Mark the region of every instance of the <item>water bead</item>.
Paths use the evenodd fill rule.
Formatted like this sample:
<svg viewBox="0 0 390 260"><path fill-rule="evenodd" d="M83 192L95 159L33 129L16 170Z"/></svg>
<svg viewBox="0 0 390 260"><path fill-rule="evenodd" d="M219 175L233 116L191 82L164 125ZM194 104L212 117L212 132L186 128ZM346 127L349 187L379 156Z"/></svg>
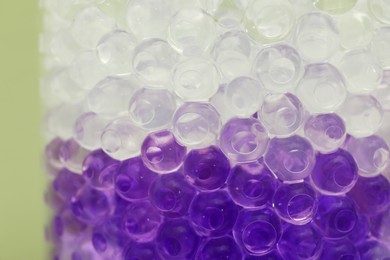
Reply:
<svg viewBox="0 0 390 260"><path fill-rule="evenodd" d="M368 218L364 215L360 214L358 214L358 218L357 222L352 230L348 234L346 237L352 242L355 244L355 245L371 236L371 232L370 231Z"/></svg>
<svg viewBox="0 0 390 260"><path fill-rule="evenodd" d="M309 139L312 144L314 148L322 153L329 153L333 152L343 145L346 138L346 130L345 125L342 119L336 114L323 114L313 115L309 117L305 123L304 130L305 136Z"/></svg>
<svg viewBox="0 0 390 260"><path fill-rule="evenodd" d="M120 168L119 168L115 177L115 189L117 194L123 199L127 201L132 201L144 199L148 197L148 190L151 185L158 175L147 168L143 163L140 157L135 157L122 162Z"/></svg>
<svg viewBox="0 0 390 260"><path fill-rule="evenodd" d="M168 42L177 50L185 56L196 56L202 54L214 44L216 32L216 26L213 18L201 9L195 8L183 8L176 13L171 19L168 28Z"/></svg>
<svg viewBox="0 0 390 260"><path fill-rule="evenodd" d="M279 219L271 209L266 208L262 210L244 210L240 211L233 229L233 234L236 241L245 252L250 255L259 256L264 255L272 251L275 247L281 235L281 224Z"/></svg>
<svg viewBox="0 0 390 260"><path fill-rule="evenodd" d="M348 50L352 49L361 48L369 45L372 39L373 35L373 23L370 17L364 13L355 11L354 12L345 14L340 16L336 18L337 26L340 33L340 42L341 46Z"/></svg>
<svg viewBox="0 0 390 260"><path fill-rule="evenodd" d="M286 1L279 0L270 2L268 1L262 0L260 1L252 1L247 7L244 18L244 25L249 36L254 40L261 43L266 43L279 41L285 39L295 25L295 16L291 4Z"/></svg>
<svg viewBox="0 0 390 260"><path fill-rule="evenodd" d="M367 1L369 11L370 11L373 16L381 22L386 24L390 24L390 5L388 1L380 0L369 0L371 1Z"/></svg>
<svg viewBox="0 0 390 260"><path fill-rule="evenodd" d="M316 212L317 206L317 197L315 192L310 185L304 182L300 182L302 183L284 184L280 185L276 190L274 195L272 199L272 204L276 212L281 219L289 223L296 225L303 225L309 223L313 217Z"/></svg>
<svg viewBox="0 0 390 260"><path fill-rule="evenodd" d="M175 137L179 143L185 146L193 148L204 148L214 143L218 135L221 128L221 122L219 114L213 106L210 103L188 102L182 105L175 111L172 122L173 126L173 132Z"/></svg>
<svg viewBox="0 0 390 260"><path fill-rule="evenodd" d="M70 139L63 143L63 144L61 148L60 147L59 157L62 164L65 168L73 172L77 173L81 173L82 171L82 165L85 158L90 152L91 151L81 147L74 139Z"/></svg>
<svg viewBox="0 0 390 260"><path fill-rule="evenodd" d="M60 169L62 166L62 164L60 160L60 150L64 143L64 141L63 140L59 138L56 138L52 140L46 145L45 152L45 157L49 165L57 169Z"/></svg>
<svg viewBox="0 0 390 260"><path fill-rule="evenodd" d="M260 120L264 125L267 130L271 135L282 136L288 136L294 134L302 125L305 112L303 106L297 97L290 93L280 94L275 93L273 94L269 94L264 97L263 103L258 113L258 116Z"/></svg>
<svg viewBox="0 0 390 260"><path fill-rule="evenodd" d="M324 242L322 254L321 253L320 259L326 260L327 259L347 259L356 260L360 259L360 257L359 253L354 244L352 244L349 240L344 238L345 239L335 240L337 241L328 240Z"/></svg>
<svg viewBox="0 0 390 260"><path fill-rule="evenodd" d="M141 88L134 93L129 102L128 108L129 114L135 124L142 128L149 130L155 130L163 128L170 124L175 110L176 109L176 105L173 94L169 91L165 89L155 89Z"/></svg>
<svg viewBox="0 0 390 260"><path fill-rule="evenodd" d="M371 49L376 58L378 59L381 64L382 68L386 68L386 69L390 68L390 50L389 52L390 44L390 27L382 27L374 33L374 36L371 43Z"/></svg>
<svg viewBox="0 0 390 260"><path fill-rule="evenodd" d="M196 193L194 188L187 183L184 177L181 173L170 173L172 174L161 175L158 179L154 181L149 190L149 197L152 203L157 209L161 211L164 216L169 217L178 217L182 216L187 215L189 206L192 200Z"/></svg>
<svg viewBox="0 0 390 260"><path fill-rule="evenodd" d="M119 160L123 160L128 159L133 156L139 155L141 145L143 140L146 135L145 131L138 127L134 125L130 116L121 116L123 117L118 117L107 124L101 135L101 141L102 149L109 155L113 158Z"/></svg>
<svg viewBox="0 0 390 260"><path fill-rule="evenodd" d="M294 88L302 75L303 71L303 65L299 53L292 47L290 45L278 43L264 48L257 54L254 60L252 70L256 76L264 85L267 89L273 92L284 92L289 89Z"/></svg>
<svg viewBox="0 0 390 260"><path fill-rule="evenodd" d="M154 243L140 243L130 242L126 247L123 254L123 260L133 260L137 259L144 260L162 260L162 259L158 254L155 246Z"/></svg>
<svg viewBox="0 0 390 260"><path fill-rule="evenodd" d="M253 118L232 118L222 128L220 135L220 147L223 153L231 160L239 162L248 162L257 160L263 155L268 145L269 139L268 135L259 121Z"/></svg>
<svg viewBox="0 0 390 260"><path fill-rule="evenodd" d="M192 259L196 252L200 242L200 238L194 231L191 227L187 220L178 218L180 219L171 219L167 220L160 226L157 237L156 242L158 253L163 259L170 259L174 260L185 259Z"/></svg>
<svg viewBox="0 0 390 260"><path fill-rule="evenodd" d="M173 135L171 131L165 130L161 130L163 131L154 132L148 135L143 142L141 149L141 157L144 163L147 167L153 171L161 174L166 173L172 172L178 169L182 164L186 155L186 147L182 146L178 143Z"/></svg>
<svg viewBox="0 0 390 260"><path fill-rule="evenodd" d="M351 154L344 150L340 149L335 152L328 154L324 154L318 153L316 156L316 162L310 178L312 185L320 192L324 194L331 195L342 195L350 191L354 186L357 181L358 177L358 171L356 163L354 158Z"/></svg>
<svg viewBox="0 0 390 260"><path fill-rule="evenodd" d="M380 104L373 96L365 95L350 95L345 101L341 107L337 112L343 119L345 123L347 131L349 134L355 137L366 137L374 134L380 127L382 123L383 117L383 110Z"/></svg>
<svg viewBox="0 0 390 260"><path fill-rule="evenodd" d="M315 155L312 147L308 140L299 136L295 135L287 138L275 138L271 139L268 149L264 157L264 161L271 171L282 181L295 181L303 179L310 175L315 163Z"/></svg>
<svg viewBox="0 0 390 260"><path fill-rule="evenodd" d="M210 98L217 92L221 77L219 72L212 60L200 57L193 57L186 59L176 65L172 73L172 77L174 88L174 92L181 98L186 101L206 101Z"/></svg>
<svg viewBox="0 0 390 260"><path fill-rule="evenodd" d="M378 101L381 105L383 109L386 114L390 109L390 70L384 70L383 75L382 81L378 86L378 87L373 93L373 95Z"/></svg>
<svg viewBox="0 0 390 260"><path fill-rule="evenodd" d="M284 259L290 259L294 260L303 259L317 259L322 251L323 243L321 235L318 229L317 229L313 224L309 223L303 226L293 225L289 225L285 228L278 244L278 249L280 253Z"/></svg>
<svg viewBox="0 0 390 260"><path fill-rule="evenodd" d="M390 226L386 223L389 223L390 219L390 208L374 216L370 217L369 226L370 224L370 230L373 236L384 242L389 241L390 241Z"/></svg>
<svg viewBox="0 0 390 260"><path fill-rule="evenodd" d="M231 171L227 183L228 191L235 203L243 207L250 208L261 208L271 204L272 197L275 191L277 184L276 180L264 163L252 162L253 163L237 164Z"/></svg>
<svg viewBox="0 0 390 260"><path fill-rule="evenodd" d="M358 0L341 0L343 1L335 0L315 0L314 2L314 6L320 10L326 12L330 14L340 14L345 13L352 9L356 5L357 1Z"/></svg>
<svg viewBox="0 0 390 260"><path fill-rule="evenodd" d="M62 169L57 175L53 182L53 188L55 193L62 199L66 201L70 201L72 197L76 195L81 188L83 188L86 182L82 175L72 172L66 169Z"/></svg>
<svg viewBox="0 0 390 260"><path fill-rule="evenodd" d="M319 63L317 64L310 64L305 67L305 72L296 89L296 94L305 106L308 111L315 113L333 112L339 108L347 97L347 92L345 80L338 70L332 65L328 63Z"/></svg>
<svg viewBox="0 0 390 260"><path fill-rule="evenodd" d="M57 242L62 241L64 242L68 240L71 240L73 237L82 235L85 231L87 227L87 225L79 220L75 217L71 210L67 209L54 216L53 220L52 221L52 230L54 237L51 239L57 240Z"/></svg>
<svg viewBox="0 0 390 260"><path fill-rule="evenodd" d="M336 51L339 45L339 34L334 21L332 17L324 13L318 13L315 12L311 13L307 13L299 18L294 38L294 43L304 60L311 62L316 62L328 60Z"/></svg>
<svg viewBox="0 0 390 260"><path fill-rule="evenodd" d="M93 247L92 243L89 238L83 237L79 238L79 239L78 243L75 243L71 246L67 245L67 250L61 250L60 252L62 253L59 258L60 259L82 260L93 259L98 259L102 257L96 251Z"/></svg>
<svg viewBox="0 0 390 260"><path fill-rule="evenodd" d="M243 9L244 11L242 0L200 0L200 1L202 8L212 16L213 16L220 26L229 29L235 28L240 26L241 21L243 17Z"/></svg>
<svg viewBox="0 0 390 260"><path fill-rule="evenodd" d="M243 260L285 260L278 252L276 249L265 255L260 256L256 256L248 255L244 256Z"/></svg>
<svg viewBox="0 0 390 260"><path fill-rule="evenodd" d="M219 191L204 193L199 193L194 199L190 207L189 214L190 218L195 230L199 235L208 236L221 236L230 232L236 220L238 212L238 208L231 199L227 192L221 190L217 190Z"/></svg>
<svg viewBox="0 0 390 260"><path fill-rule="evenodd" d="M333 239L345 237L347 235L352 231L356 224L358 220L358 216L353 201L347 197L337 196L320 196L318 203L318 207L316 215L313 220L316 225L322 232L324 237Z"/></svg>
<svg viewBox="0 0 390 260"><path fill-rule="evenodd" d="M388 260L390 257L390 250L386 244L376 240L372 239L369 239L365 241L356 246L359 251L361 260L366 260L377 259Z"/></svg>
<svg viewBox="0 0 390 260"><path fill-rule="evenodd" d="M223 236L225 237L214 238L207 240L200 248L196 257L196 259L203 260L219 259L234 260L242 258L242 254L240 249L237 245L232 237L228 236Z"/></svg>
<svg viewBox="0 0 390 260"><path fill-rule="evenodd" d="M93 112L87 112L78 117L75 123L74 128L74 140L77 141L80 146L88 150L92 150L100 148L101 142L100 138L102 134L105 127L109 121L108 119L100 116Z"/></svg>

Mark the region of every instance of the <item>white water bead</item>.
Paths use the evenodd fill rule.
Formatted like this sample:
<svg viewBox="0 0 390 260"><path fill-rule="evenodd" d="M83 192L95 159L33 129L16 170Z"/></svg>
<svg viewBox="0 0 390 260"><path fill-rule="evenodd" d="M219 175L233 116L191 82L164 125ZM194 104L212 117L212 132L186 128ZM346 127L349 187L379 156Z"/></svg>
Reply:
<svg viewBox="0 0 390 260"><path fill-rule="evenodd" d="M80 50L80 46L74 39L71 35L70 29L62 29L52 34L48 34L49 48L49 55L52 55L51 58L60 64L67 65L74 59L76 55Z"/></svg>
<svg viewBox="0 0 390 260"><path fill-rule="evenodd" d="M373 96L377 99L383 108L384 111L389 112L390 112L390 70L385 70L383 73L383 75L381 83L379 84L377 89L373 92Z"/></svg>
<svg viewBox="0 0 390 260"><path fill-rule="evenodd" d="M181 98L186 101L206 101L214 95L217 91L221 80L221 76L217 68L212 60L201 57L191 57L177 64L176 65L173 71L173 76L174 92Z"/></svg>
<svg viewBox="0 0 390 260"><path fill-rule="evenodd" d="M220 26L227 28L233 28L239 26L243 18L243 14L245 9L244 6L246 4L241 1L243 0L199 0L202 8L212 16L214 17Z"/></svg>
<svg viewBox="0 0 390 260"><path fill-rule="evenodd" d="M67 103L71 102L80 101L86 95L87 91L79 87L76 82L72 80L67 69L63 68L59 70L56 70L53 74L49 76L50 78L48 83L49 87L48 91L49 91L60 100Z"/></svg>
<svg viewBox="0 0 390 260"><path fill-rule="evenodd" d="M338 113L343 119L345 123L347 131L349 134L355 137L366 137L375 134L380 127L382 123L383 117L383 110L380 104L373 96L367 95L352 95L348 96L344 103L338 111Z"/></svg>
<svg viewBox="0 0 390 260"><path fill-rule="evenodd" d="M376 58L378 59L381 64L382 68L390 69L390 26L388 27L383 27L378 29L375 33L371 43L371 49Z"/></svg>
<svg viewBox="0 0 390 260"><path fill-rule="evenodd" d="M304 75L298 85L295 91L296 94L309 112L314 113L334 112L342 105L347 96L347 91L345 82L343 77L337 69L332 65L328 63L321 63L317 64L310 64L306 66Z"/></svg>
<svg viewBox="0 0 390 260"><path fill-rule="evenodd" d="M343 57L338 66L345 77L347 81L347 88L351 93L360 94L366 94L371 92L375 90L380 82L382 78L382 69L378 61L370 52L365 49L357 49L345 53Z"/></svg>
<svg viewBox="0 0 390 260"><path fill-rule="evenodd" d="M225 101L227 108L231 110L234 115L241 117L249 117L255 113L261 107L265 93L264 88L260 82L250 77L242 76L234 79L226 85L224 92L225 97Z"/></svg>
<svg viewBox="0 0 390 260"><path fill-rule="evenodd" d="M390 2L387 0L368 0L367 2L369 10L373 16L383 23L390 24Z"/></svg>
<svg viewBox="0 0 390 260"><path fill-rule="evenodd" d="M267 89L273 92L284 92L289 89L294 88L301 77L303 73L303 66L301 58L298 52L292 47L286 44L276 44L263 48L257 55L254 60L252 70L254 74L264 85Z"/></svg>
<svg viewBox="0 0 390 260"><path fill-rule="evenodd" d="M314 6L320 10L328 13L333 15L336 14L340 14L345 13L349 11L353 8L354 8L357 2L357 0L314 0L313 2Z"/></svg>
<svg viewBox="0 0 390 260"><path fill-rule="evenodd" d="M203 54L207 50L214 44L216 34L217 34L215 22L212 17L201 9L197 8L185 8L180 10L171 18L168 29L168 42L178 51L185 56L195 56Z"/></svg>

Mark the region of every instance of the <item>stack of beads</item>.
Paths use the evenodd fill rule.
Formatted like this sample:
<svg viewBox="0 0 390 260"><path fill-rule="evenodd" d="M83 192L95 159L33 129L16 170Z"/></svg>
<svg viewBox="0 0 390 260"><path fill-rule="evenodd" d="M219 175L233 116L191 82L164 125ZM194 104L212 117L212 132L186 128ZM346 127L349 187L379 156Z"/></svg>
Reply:
<svg viewBox="0 0 390 260"><path fill-rule="evenodd" d="M383 0L65 0L40 0L44 13L44 31L41 38L41 49L45 74L42 80L42 95L48 112L45 118L46 148L46 166L50 182L45 198L53 211L53 218L47 228L47 238L53 244L52 260L179 260L191 259L202 260L223 259L240 260L263 259L346 259L379 260L390 259L390 149L390 2Z"/></svg>

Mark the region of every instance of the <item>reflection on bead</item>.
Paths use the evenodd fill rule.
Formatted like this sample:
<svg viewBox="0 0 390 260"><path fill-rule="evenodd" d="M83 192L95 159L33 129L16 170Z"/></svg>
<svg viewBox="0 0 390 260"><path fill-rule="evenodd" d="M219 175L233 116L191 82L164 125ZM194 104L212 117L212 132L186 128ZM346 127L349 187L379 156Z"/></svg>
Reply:
<svg viewBox="0 0 390 260"><path fill-rule="evenodd" d="M140 243L130 242L126 247L123 254L123 260L132 260L136 259L145 260L162 260L162 259L157 253L157 251L154 244L152 243Z"/></svg>
<svg viewBox="0 0 390 260"><path fill-rule="evenodd" d="M232 260L241 259L242 255L241 251L237 245L232 237L228 236L223 236L225 237L214 238L207 240L200 248L196 257L196 259L202 260L221 259Z"/></svg>
<svg viewBox="0 0 390 260"><path fill-rule="evenodd" d="M322 254L321 253L320 259L347 259L356 260L360 259L360 257L359 253L354 244L349 241L349 240L345 238L343 239L332 241L333 240L328 240L324 242Z"/></svg>
<svg viewBox="0 0 390 260"><path fill-rule="evenodd" d="M93 112L87 112L78 117L75 123L73 133L74 131L74 140L77 141L80 146L86 149L90 150L94 150L100 148L101 142L100 138L106 125L109 122L107 118L102 117Z"/></svg>

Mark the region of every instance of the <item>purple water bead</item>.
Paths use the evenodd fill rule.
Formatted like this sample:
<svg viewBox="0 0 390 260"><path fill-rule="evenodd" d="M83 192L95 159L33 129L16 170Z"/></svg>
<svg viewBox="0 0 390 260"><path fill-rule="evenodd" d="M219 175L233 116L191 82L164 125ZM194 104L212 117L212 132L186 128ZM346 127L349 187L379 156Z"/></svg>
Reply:
<svg viewBox="0 0 390 260"><path fill-rule="evenodd" d="M59 153L59 157L61 162L63 166L71 171L78 173L82 173L82 165L85 158L91 151L83 148L76 141L72 139L70 139L63 143L63 144L60 149Z"/></svg>
<svg viewBox="0 0 390 260"><path fill-rule="evenodd" d="M323 243L321 235L317 228L310 223L301 226L293 225L289 225L285 228L278 244L278 249L280 253L284 259L293 260L314 259L318 259L318 257L321 253L323 245Z"/></svg>
<svg viewBox="0 0 390 260"><path fill-rule="evenodd" d="M187 214L189 206L191 202L196 193L195 189L186 182L183 175L179 173L169 173L171 174L162 175L154 182L150 188L149 193L149 197L151 201L156 208L162 212L162 214L168 217L179 217Z"/></svg>
<svg viewBox="0 0 390 260"><path fill-rule="evenodd" d="M260 256L256 256L248 255L243 258L243 260L286 260L277 252L279 251L275 250L265 255Z"/></svg>
<svg viewBox="0 0 390 260"><path fill-rule="evenodd" d="M230 169L230 165L229 161L226 157L221 151L221 150L214 146L209 146L211 147L200 149L192 150L188 155L184 163L184 172L189 183L201 190L209 190L209 191L218 189L225 184L227 178L229 174Z"/></svg>
<svg viewBox="0 0 390 260"><path fill-rule="evenodd" d="M46 146L45 151L45 158L51 167L57 168L57 169L62 167L62 165L60 157L60 152L62 145L63 147L64 142L63 140L59 138L55 138Z"/></svg>
<svg viewBox="0 0 390 260"><path fill-rule="evenodd" d="M281 225L279 217L269 208L260 210L248 209L240 211L233 229L233 234L235 239L238 244L248 255L259 256L268 254L274 249L281 235Z"/></svg>
<svg viewBox="0 0 390 260"><path fill-rule="evenodd" d="M363 241L359 244L358 244L357 248L359 251L361 260L390 260L390 249L388 245L386 247L386 244L376 240L372 239L367 239L369 240Z"/></svg>
<svg viewBox="0 0 390 260"><path fill-rule="evenodd" d="M276 188L276 179L264 164L265 163L253 162L252 163L238 164L231 171L227 183L228 190L233 200L241 206L249 208L257 208L264 207L271 204L272 197Z"/></svg>
<svg viewBox="0 0 390 260"><path fill-rule="evenodd" d="M220 147L224 154L230 159L239 162L248 162L255 161L263 155L267 147L269 140L268 135L264 128L259 121L254 118L233 118L224 125L220 135Z"/></svg>
<svg viewBox="0 0 390 260"><path fill-rule="evenodd" d="M347 236L348 239L356 244L359 242L364 240L368 238L367 237L371 235L370 233L368 220L365 215L359 214L358 213L358 218L355 226L352 230Z"/></svg>
<svg viewBox="0 0 390 260"><path fill-rule="evenodd" d="M324 194L329 195L340 195L344 194L348 192L353 188L356 183L358 179L358 171L356 163L353 157L345 150L340 149L335 152L330 154L317 154L316 158L316 162L314 168L310 177L311 182L318 191Z"/></svg>
<svg viewBox="0 0 390 260"><path fill-rule="evenodd" d="M75 217L71 210L67 209L64 210L64 211L58 214L53 218L52 225L54 238L54 242L60 240L64 243L68 242L69 240L84 233L87 226L82 222Z"/></svg>
<svg viewBox="0 0 390 260"><path fill-rule="evenodd" d="M115 186L116 192L119 196L125 200L132 201L147 198L148 194L149 187L158 176L158 175L147 168L140 157L135 157L122 162L121 166L118 170L115 180Z"/></svg>
<svg viewBox="0 0 390 260"><path fill-rule="evenodd" d="M89 180L91 186L97 189L110 189L114 187L115 181L115 176L120 164L120 162L111 158L101 150L96 150L89 154L84 160L82 168L83 174L87 180Z"/></svg>
<svg viewBox="0 0 390 260"><path fill-rule="evenodd" d="M127 245L124 251L123 256L123 260L161 260L161 258L157 253L156 246L152 243L136 243L132 242Z"/></svg>
<svg viewBox="0 0 390 260"><path fill-rule="evenodd" d="M159 173L167 173L172 172L178 169L182 164L184 160L186 153L186 148L180 145L176 140L174 136L171 131L165 130L155 132L148 135L144 141L141 148L141 155L142 159L147 167L153 171Z"/></svg>
<svg viewBox="0 0 390 260"><path fill-rule="evenodd" d="M348 197L342 196L337 197L335 196L321 196L319 199L319 203L317 213L314 218L314 222L320 229L325 237L333 239L338 238L344 237L350 233L354 228L358 220L358 216L355 207L354 203Z"/></svg>
<svg viewBox="0 0 390 260"><path fill-rule="evenodd" d="M163 259L170 260L193 259L200 242L200 238L194 231L191 226L186 219L168 219L161 225L158 234L156 241L157 248L158 252Z"/></svg>
<svg viewBox="0 0 390 260"><path fill-rule="evenodd" d="M237 260L242 258L242 254L240 249L232 237L228 236L223 236L225 237L213 238L206 241L200 248L196 257L196 259L201 260L211 260L220 259L233 260Z"/></svg>
<svg viewBox="0 0 390 260"><path fill-rule="evenodd" d="M352 242L351 242L347 239L343 238L345 239L331 240L324 241L322 253L319 259L324 260L334 259L347 260L360 260L360 256L358 251Z"/></svg>
<svg viewBox="0 0 390 260"><path fill-rule="evenodd" d="M268 149L264 157L264 161L270 169L277 177L283 181L294 181L303 179L309 175L314 167L315 157L314 151L308 140L299 136L295 135L287 138L273 138L270 142Z"/></svg>
<svg viewBox="0 0 390 260"><path fill-rule="evenodd" d="M84 186L86 182L83 176L79 174L70 171L66 169L62 169L58 174L54 181L53 182L53 186L54 190L59 196L61 198L66 201L69 201L72 197L76 195L79 190Z"/></svg>
<svg viewBox="0 0 390 260"><path fill-rule="evenodd" d="M238 212L238 208L231 199L227 192L221 190L217 191L208 193L201 193L196 196L191 204L189 213L190 217L195 229L200 235L211 236L219 236L230 232L236 220Z"/></svg>
<svg viewBox="0 0 390 260"><path fill-rule="evenodd" d="M389 209L370 218L370 229L372 234L379 239L384 242L390 245L390 224L389 226L390 220L390 207Z"/></svg>
<svg viewBox="0 0 390 260"><path fill-rule="evenodd" d="M357 182L352 190L347 195L354 200L357 206L362 213L369 215L375 215L378 213L382 212L388 208L390 204L390 184L388 180L382 175L377 176L368 178L360 176Z"/></svg>
<svg viewBox="0 0 390 260"><path fill-rule="evenodd" d="M311 186L304 182L300 183L288 184L283 184L277 188L277 189L272 200L276 213L278 214L280 218L289 223L297 225L302 225L306 224L311 221L316 212L317 206L317 197L315 191L311 187Z"/></svg>

